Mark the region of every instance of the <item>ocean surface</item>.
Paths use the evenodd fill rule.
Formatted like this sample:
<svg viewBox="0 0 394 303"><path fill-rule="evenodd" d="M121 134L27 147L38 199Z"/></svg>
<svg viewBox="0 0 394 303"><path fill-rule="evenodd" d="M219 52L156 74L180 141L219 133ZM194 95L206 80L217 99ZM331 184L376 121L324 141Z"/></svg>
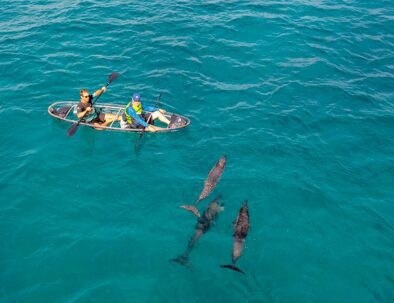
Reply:
<svg viewBox="0 0 394 303"><path fill-rule="evenodd" d="M0 14L0 303L121 302L394 302L394 10L392 1L341 0L303 1L124 1L40 1L2 0ZM144 102L153 104L161 92L161 108L185 115L193 121L188 128L174 133L144 134L138 151L134 149L138 134L109 132L80 127L74 136L67 137L68 124L47 115L47 107L57 100L79 100L79 89L86 88L92 92L104 85L112 72L121 73L97 103L126 104L134 92L139 92ZM198 205L201 212L215 196L221 194L225 206L216 223L199 241L185 266L168 261L183 253L192 234L197 219L177 206L195 201L211 168L222 155L228 155L227 167L212 195ZM251 226L243 255L236 263L246 275L218 267L231 262L233 223L245 198L249 201Z"/></svg>

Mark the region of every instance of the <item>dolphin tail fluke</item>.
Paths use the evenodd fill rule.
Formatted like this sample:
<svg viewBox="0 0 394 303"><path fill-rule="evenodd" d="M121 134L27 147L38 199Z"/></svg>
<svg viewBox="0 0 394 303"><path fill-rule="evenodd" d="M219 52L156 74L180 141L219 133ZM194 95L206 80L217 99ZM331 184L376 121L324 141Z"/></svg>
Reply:
<svg viewBox="0 0 394 303"><path fill-rule="evenodd" d="M171 260L171 261L176 262L182 265L187 265L188 263L188 256L184 255L182 255L176 258L172 259Z"/></svg>
<svg viewBox="0 0 394 303"><path fill-rule="evenodd" d="M243 274L245 274L245 272L244 272L240 269L236 267L237 266L230 264L232 265L221 265L220 267L224 268L228 268L235 271L239 272Z"/></svg>
<svg viewBox="0 0 394 303"><path fill-rule="evenodd" d="M193 214L199 218L200 218L200 214L196 207L193 205L183 205L179 207L187 210L193 213Z"/></svg>

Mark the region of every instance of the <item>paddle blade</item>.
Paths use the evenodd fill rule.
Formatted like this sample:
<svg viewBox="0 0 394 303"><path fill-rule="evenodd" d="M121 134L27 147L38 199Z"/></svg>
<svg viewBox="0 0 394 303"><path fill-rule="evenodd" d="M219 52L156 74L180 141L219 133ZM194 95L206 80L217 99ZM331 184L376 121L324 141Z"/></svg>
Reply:
<svg viewBox="0 0 394 303"><path fill-rule="evenodd" d="M140 135L135 144L135 151L137 151L140 145L140 142L142 138L145 131L145 127L141 132ZM150 115L147 121L145 121L149 124L150 121L152 116L152 113L150 113ZM162 93L160 93L158 97L157 102L158 103L161 97Z"/></svg>
<svg viewBox="0 0 394 303"><path fill-rule="evenodd" d="M69 135L67 136L73 136L75 133L77 129L78 125L78 123L74 123L69 129L67 134Z"/></svg>
<svg viewBox="0 0 394 303"><path fill-rule="evenodd" d="M142 132L141 132L139 137L138 138L135 143L135 151L138 151L140 144L144 131L143 129Z"/></svg>
<svg viewBox="0 0 394 303"><path fill-rule="evenodd" d="M114 80L119 77L119 73L113 72L115 73L110 74L108 80L108 84L112 82Z"/></svg>

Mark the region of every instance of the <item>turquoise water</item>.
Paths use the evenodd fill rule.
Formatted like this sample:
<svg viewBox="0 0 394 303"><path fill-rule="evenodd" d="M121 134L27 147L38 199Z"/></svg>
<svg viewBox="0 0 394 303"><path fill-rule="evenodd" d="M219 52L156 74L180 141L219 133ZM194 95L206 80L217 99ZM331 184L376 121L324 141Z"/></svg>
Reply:
<svg viewBox="0 0 394 303"><path fill-rule="evenodd" d="M4 1L0 13L0 154L2 160L0 166L0 302L370 302L394 302L394 90L394 11L391 1L151 1ZM145 134L139 152L135 152L134 145L138 135L95 131L81 126L71 139L66 134L69 125L52 119L46 112L48 105L58 100L78 100L80 88L95 90L104 85L110 72L121 73L98 102L126 103L133 92L139 91L145 101L154 101L162 92L162 107L192 118L191 126L181 132L164 134ZM210 169L223 153L228 156L228 165L213 195L222 193L225 208L214 227L202 237L190 256L190 269L168 261L183 252L194 229L195 219L177 206L195 200ZM232 223L244 199L249 199L251 226L244 253L237 265L247 273L243 275L218 267L230 261L232 244ZM200 211L207 206L209 199L201 203Z"/></svg>

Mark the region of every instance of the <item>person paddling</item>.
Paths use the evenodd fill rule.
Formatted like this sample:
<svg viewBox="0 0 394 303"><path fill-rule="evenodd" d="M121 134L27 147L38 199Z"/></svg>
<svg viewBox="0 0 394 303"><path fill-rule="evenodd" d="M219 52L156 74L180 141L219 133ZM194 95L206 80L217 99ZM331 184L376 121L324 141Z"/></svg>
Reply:
<svg viewBox="0 0 394 303"><path fill-rule="evenodd" d="M93 106L92 102L93 98L100 96L104 92L106 91L106 87L104 86L93 94L89 94L89 90L85 89L80 90L80 101L76 108L76 114L79 119L83 119L82 122L86 122L90 124L93 124L98 127L107 125L115 120L115 119L119 120L121 119L112 114L106 113L101 113L101 110Z"/></svg>
<svg viewBox="0 0 394 303"><path fill-rule="evenodd" d="M127 104L124 110L120 124L122 128L138 128L142 129L145 128L145 131L155 132L164 128L155 126L148 123L153 123L154 120L158 119L165 124L168 125L170 124L170 120L169 120L164 116L165 110L152 106L145 105L141 102L141 98L139 93L134 93L132 97L132 101ZM142 113L145 112L151 112L149 113Z"/></svg>

